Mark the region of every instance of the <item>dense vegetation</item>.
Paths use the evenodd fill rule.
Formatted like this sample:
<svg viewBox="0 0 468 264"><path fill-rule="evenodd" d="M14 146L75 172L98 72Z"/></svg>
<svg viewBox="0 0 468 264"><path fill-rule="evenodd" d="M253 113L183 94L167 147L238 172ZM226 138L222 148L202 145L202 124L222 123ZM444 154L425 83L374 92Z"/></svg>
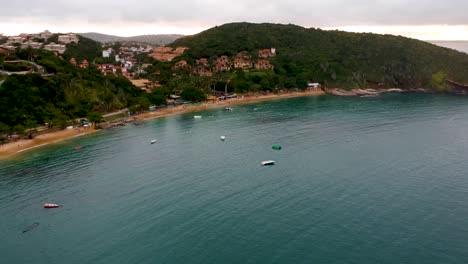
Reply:
<svg viewBox="0 0 468 264"><path fill-rule="evenodd" d="M14 55L19 59L34 58L35 62L44 66L47 72L55 74L46 77L38 74L16 75L9 75L0 87L0 134L11 132L22 132L28 128L33 128L46 123L52 126L66 126L75 118L89 117L92 121L99 121L99 113L104 113L128 107L139 110L148 103L165 104L165 96L162 102L160 92L152 94L145 93L140 89L132 85L126 77L104 76L96 68L82 69L73 65L49 52L42 50L23 50Z"/></svg>
<svg viewBox="0 0 468 264"><path fill-rule="evenodd" d="M443 91L449 88L446 79L468 83L468 55L420 41L397 36L349 33L337 31L323 31L319 29L308 29L292 25L235 23L216 27L196 35L179 39L170 45L190 47L185 53L171 62L159 62L141 53L137 58L139 62L152 63L139 76L157 82L162 86L149 93L144 92L133 85L127 78L120 76L104 76L95 68L82 69L69 63L71 56L80 61L86 59L91 62L100 57L102 47L99 43L80 36L80 43L68 45L63 59L46 50L18 49L5 58L0 55L0 70L17 71L40 68L37 64L42 66L45 71L44 75L35 74L0 76L0 122L0 133L19 132L47 123L53 126L65 126L77 118L87 117L92 122L99 122L102 118L101 114L128 107L131 112L145 111L151 105L165 105L169 94L177 94L189 101L207 101L207 95L215 90L233 92L275 91L292 88L307 88L307 82L318 82L328 86L351 88L376 86L405 88L422 87ZM253 61L257 60L258 50L272 47L276 48L276 56L267 59L274 65L274 70L234 70L215 73L211 76L197 76L188 68L173 69L175 61L184 59L192 66L197 59L207 58L212 68L214 60L221 55L227 55L233 58L238 52L245 51L252 56ZM4 61L18 59L30 62L13 64ZM57 41L55 35L46 41ZM116 51L121 43L114 43Z"/></svg>
<svg viewBox="0 0 468 264"><path fill-rule="evenodd" d="M63 53L64 58L69 59L73 57L79 62L85 59L91 62L97 58L102 56L102 48L100 43L85 37L79 35L79 43L75 43L67 44L67 48L64 54Z"/></svg>
<svg viewBox="0 0 468 264"><path fill-rule="evenodd" d="M306 81L312 81L331 86L355 88L360 87L368 87L379 82L385 87L411 88L416 87L431 87L434 74L441 72L449 78L468 83L468 55L449 49L436 46L425 42L398 36L363 33L362 34L337 31L325 31L313 28L309 29L293 25L232 23L210 29L199 34L178 39L170 45L175 47L184 46L190 48L182 57L191 63L196 59L204 57L212 60L218 56L223 55L234 56L237 52L246 51L254 54L260 49L275 47L278 55L271 60L275 66L274 76L268 76L268 82L275 83L281 87L303 87ZM237 76L238 81L242 83L241 88L253 84L252 80ZM260 84L264 80L257 77L257 83Z"/></svg>

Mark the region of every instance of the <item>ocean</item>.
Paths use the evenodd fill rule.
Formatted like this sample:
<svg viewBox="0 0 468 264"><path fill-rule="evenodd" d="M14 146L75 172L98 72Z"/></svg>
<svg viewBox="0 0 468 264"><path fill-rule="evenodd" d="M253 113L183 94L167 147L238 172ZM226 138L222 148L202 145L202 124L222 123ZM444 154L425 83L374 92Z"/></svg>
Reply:
<svg viewBox="0 0 468 264"><path fill-rule="evenodd" d="M327 96L293 98L238 106L231 112L218 109L151 120L140 126L130 126L108 130L27 152L11 160L0 162L0 263L68 264L99 263L355 263L363 264L389 263L468 263L468 106L466 97L445 95L411 94L388 94L372 98L350 98ZM43 203L57 203L63 206L56 209L42 209ZM260 161L275 160L274 166L261 166ZM282 150L271 149L274 144L282 145ZM194 119L193 115L201 115L202 119Z"/></svg>
<svg viewBox="0 0 468 264"><path fill-rule="evenodd" d="M468 54L468 41L428 41L431 43L440 46L453 49L459 51L463 52Z"/></svg>

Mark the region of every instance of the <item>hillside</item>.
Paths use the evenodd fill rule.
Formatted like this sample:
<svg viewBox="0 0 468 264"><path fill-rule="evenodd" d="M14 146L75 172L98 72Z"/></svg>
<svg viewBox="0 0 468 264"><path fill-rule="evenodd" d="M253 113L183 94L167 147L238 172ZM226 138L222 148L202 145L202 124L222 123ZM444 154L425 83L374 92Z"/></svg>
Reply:
<svg viewBox="0 0 468 264"><path fill-rule="evenodd" d="M171 43L177 39L184 36L183 35L173 34L169 34L147 35L143 35L128 37L124 37L104 34L92 32L90 33L79 33L81 35L88 38L102 43L109 42L121 41L130 42L135 42L146 43L154 45L165 45Z"/></svg>
<svg viewBox="0 0 468 264"><path fill-rule="evenodd" d="M379 83L385 87L411 88L416 87L432 87L433 74L442 73L449 78L468 83L468 55L451 49L441 47L425 42L399 36L364 33L353 33L338 31L325 31L313 28L309 29L293 25L237 23L233 23L215 27L195 35L181 38L169 45L175 47L189 47L182 57L190 62L203 57L212 59L221 55L233 56L240 51L245 51L255 54L258 50L272 47L276 48L277 56L270 59L275 67L275 74L285 79L316 81L330 86L349 87L368 87Z"/></svg>
<svg viewBox="0 0 468 264"><path fill-rule="evenodd" d="M93 40L84 36L78 35L79 39L79 43L73 43L67 44L67 48L64 54L63 53L64 58L69 59L73 57L78 61L81 61L85 59L89 61L93 61L94 59L102 56L102 48L100 43Z"/></svg>
<svg viewBox="0 0 468 264"><path fill-rule="evenodd" d="M33 58L35 63L42 65L48 74L42 76L38 74L15 75L7 75L0 85L0 135L12 132L20 133L29 128L33 128L47 123L51 126L68 126L71 120L85 117L94 118L100 117L98 113L105 113L128 107L138 108L140 106L145 108L159 98L152 97L133 85L128 79L122 76L102 75L100 71L95 68L82 69L73 65L66 60L60 58L51 52L43 50L22 50L9 55L13 60Z"/></svg>

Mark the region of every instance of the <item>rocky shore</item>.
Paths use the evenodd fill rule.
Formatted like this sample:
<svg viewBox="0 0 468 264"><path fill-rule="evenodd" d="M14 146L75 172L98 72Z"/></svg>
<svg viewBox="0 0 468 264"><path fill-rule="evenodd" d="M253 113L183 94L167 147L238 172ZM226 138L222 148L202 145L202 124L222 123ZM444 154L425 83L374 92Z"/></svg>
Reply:
<svg viewBox="0 0 468 264"><path fill-rule="evenodd" d="M403 93L408 92L427 93L428 91L429 90L423 88L405 89L396 88L374 89L354 89L348 90L337 88L323 88L323 91L328 94L339 96L351 96L370 97L377 96L384 93Z"/></svg>

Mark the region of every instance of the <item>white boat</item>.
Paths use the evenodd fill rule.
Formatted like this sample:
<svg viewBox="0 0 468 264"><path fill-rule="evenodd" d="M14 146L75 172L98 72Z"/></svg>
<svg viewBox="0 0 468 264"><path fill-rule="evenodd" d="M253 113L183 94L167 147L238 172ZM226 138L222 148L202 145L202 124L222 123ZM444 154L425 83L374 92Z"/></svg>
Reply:
<svg viewBox="0 0 468 264"><path fill-rule="evenodd" d="M224 136L220 136L220 140L225 141L226 137Z"/></svg>
<svg viewBox="0 0 468 264"><path fill-rule="evenodd" d="M228 111L233 111L233 108L229 107L225 107L225 110Z"/></svg>
<svg viewBox="0 0 468 264"><path fill-rule="evenodd" d="M200 119L203 117L199 115L195 115L194 118L195 119Z"/></svg>
<svg viewBox="0 0 468 264"><path fill-rule="evenodd" d="M275 163L275 161L271 160L266 160L268 161L263 161L260 163L264 166L270 165L274 165Z"/></svg>
<svg viewBox="0 0 468 264"><path fill-rule="evenodd" d="M155 139L153 140L151 140L150 144L153 144L157 142L157 140Z"/></svg>

